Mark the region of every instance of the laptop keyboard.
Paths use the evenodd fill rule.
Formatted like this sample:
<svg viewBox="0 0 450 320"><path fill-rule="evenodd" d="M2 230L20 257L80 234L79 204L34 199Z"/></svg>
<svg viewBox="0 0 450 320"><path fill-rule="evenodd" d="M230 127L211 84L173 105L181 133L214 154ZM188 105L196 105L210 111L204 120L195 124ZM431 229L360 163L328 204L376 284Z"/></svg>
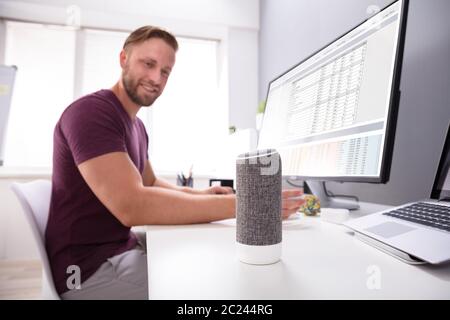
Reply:
<svg viewBox="0 0 450 320"><path fill-rule="evenodd" d="M392 210L382 214L389 216L397 218L404 220L413 222L432 227L449 232L450 232L450 207L421 202L419 202L408 206Z"/></svg>

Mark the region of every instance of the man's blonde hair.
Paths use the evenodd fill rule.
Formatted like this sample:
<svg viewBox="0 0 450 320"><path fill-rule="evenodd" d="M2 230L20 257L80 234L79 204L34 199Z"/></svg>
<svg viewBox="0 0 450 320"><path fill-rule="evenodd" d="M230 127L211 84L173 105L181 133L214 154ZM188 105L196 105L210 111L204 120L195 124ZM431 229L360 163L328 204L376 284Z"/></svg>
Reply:
<svg viewBox="0 0 450 320"><path fill-rule="evenodd" d="M140 43L149 39L154 38L162 39L164 41L176 51L178 50L178 43L175 37L169 32L157 27L151 26L143 26L133 31L127 38L123 46L123 49L126 50L135 44Z"/></svg>

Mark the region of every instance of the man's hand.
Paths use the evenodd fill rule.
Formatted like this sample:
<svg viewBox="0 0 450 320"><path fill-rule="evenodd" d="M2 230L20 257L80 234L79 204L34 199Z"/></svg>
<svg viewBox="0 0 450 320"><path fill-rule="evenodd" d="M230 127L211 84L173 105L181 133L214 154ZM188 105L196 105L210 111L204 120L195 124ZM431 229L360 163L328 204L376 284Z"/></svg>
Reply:
<svg viewBox="0 0 450 320"><path fill-rule="evenodd" d="M306 201L300 197L304 194L302 189L286 189L282 191L282 218L286 219L292 214L296 213L299 209ZM202 193L207 194L233 194L233 189L229 187L216 186L212 186L212 187L202 190Z"/></svg>
<svg viewBox="0 0 450 320"><path fill-rule="evenodd" d="M282 217L283 219L287 219L290 215L296 213L299 209L305 202L305 200L301 198L300 198L303 194L303 190L301 189L284 189L286 190L282 190Z"/></svg>

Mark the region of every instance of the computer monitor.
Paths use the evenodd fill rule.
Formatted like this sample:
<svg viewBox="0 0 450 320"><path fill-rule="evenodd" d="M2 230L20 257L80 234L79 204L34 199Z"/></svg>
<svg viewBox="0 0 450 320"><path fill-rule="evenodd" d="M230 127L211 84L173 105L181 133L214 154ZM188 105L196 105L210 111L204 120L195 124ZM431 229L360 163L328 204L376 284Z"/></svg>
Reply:
<svg viewBox="0 0 450 320"><path fill-rule="evenodd" d="M258 149L276 148L281 155L283 175L306 181L313 192L319 195L324 206L358 208L358 205L328 197L322 181L342 181L384 183L388 181L393 148L398 105L400 96L399 86L408 0L399 0L392 3L371 17L270 82L266 102L266 107L262 125L259 135Z"/></svg>

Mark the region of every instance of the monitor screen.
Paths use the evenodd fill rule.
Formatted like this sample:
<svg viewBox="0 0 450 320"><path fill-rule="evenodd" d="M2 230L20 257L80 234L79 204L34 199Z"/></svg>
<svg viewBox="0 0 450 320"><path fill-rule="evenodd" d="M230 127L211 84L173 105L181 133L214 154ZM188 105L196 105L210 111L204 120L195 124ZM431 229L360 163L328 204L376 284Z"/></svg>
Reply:
<svg viewBox="0 0 450 320"><path fill-rule="evenodd" d="M295 176L305 179L347 181L384 182L388 180L392 152L399 95L399 84L406 14L406 0L400 0L389 5L370 18L284 73L269 84L265 113L258 141L258 149L276 148L281 156L284 176Z"/></svg>

